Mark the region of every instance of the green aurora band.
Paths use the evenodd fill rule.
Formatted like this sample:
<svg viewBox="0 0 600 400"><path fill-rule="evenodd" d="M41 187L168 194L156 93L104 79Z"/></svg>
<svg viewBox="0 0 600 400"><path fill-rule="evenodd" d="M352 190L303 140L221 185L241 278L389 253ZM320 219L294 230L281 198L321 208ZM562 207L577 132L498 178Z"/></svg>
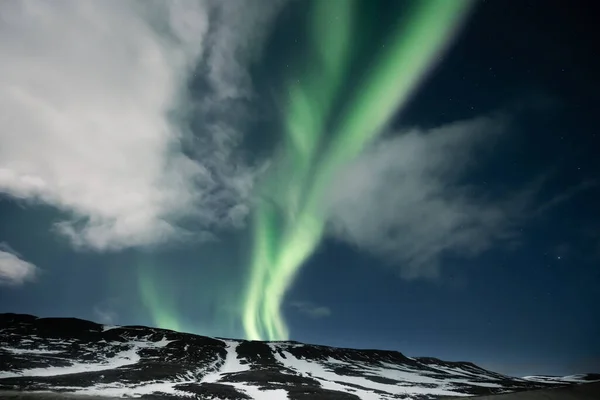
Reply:
<svg viewBox="0 0 600 400"><path fill-rule="evenodd" d="M402 109L456 33L475 0L414 0L408 16L386 43L374 45L375 62L355 88L354 95L344 102L340 118L336 118L333 130L329 125L340 90L347 81L352 53L352 36L359 0L312 0L309 21L309 37L312 50L309 67L299 80L297 76L288 81L284 125L285 136L282 151L269 176L259 187L261 201L255 205L252 222L252 252L245 292L241 294L240 313L246 337L252 340L286 340L290 335L280 309L286 293L299 269L314 252L323 238L327 216L324 198L328 187L342 167L355 158L383 129L393 115ZM137 261L138 293L156 326L176 330L198 331L197 327L187 326L178 316L178 294L164 286L164 279L151 257L142 257ZM216 300L218 293L205 286L202 290L205 300ZM221 316L218 323L224 323L226 318ZM202 327L200 334L209 333Z"/></svg>
<svg viewBox="0 0 600 400"><path fill-rule="evenodd" d="M317 59L310 59L312 68L302 79L292 79L288 87L288 99L285 117L285 139L282 154L272 173L260 188L262 200L255 208L252 222L253 248L246 295L242 303L242 321L247 339L255 340L285 340L290 336L281 311L285 293L301 266L316 250L324 234L326 218L325 196L327 189L341 168L356 157L384 128L394 114L402 109L453 38L472 5L472 0L416 0L406 21L393 33L389 42L383 45L374 65L359 84L354 96L346 103L339 120L326 137L326 124L331 117L331 110L349 68L352 27L355 2L351 0L315 0L310 18L310 37Z"/></svg>

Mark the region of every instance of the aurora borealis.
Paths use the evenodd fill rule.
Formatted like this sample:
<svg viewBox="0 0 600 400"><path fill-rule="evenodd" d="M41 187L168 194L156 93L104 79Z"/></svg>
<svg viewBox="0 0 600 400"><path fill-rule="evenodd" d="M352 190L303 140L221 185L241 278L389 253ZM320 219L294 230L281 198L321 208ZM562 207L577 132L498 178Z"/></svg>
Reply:
<svg viewBox="0 0 600 400"><path fill-rule="evenodd" d="M598 3L591 0L572 0L566 8L561 0L127 0L61 0L0 1L0 282L0 311L81 318L112 325L145 325L222 338L288 340L341 347L397 350L407 355L469 361L505 374L575 374L599 369L600 280L598 235L600 195L597 120L596 19Z"/></svg>
<svg viewBox="0 0 600 400"><path fill-rule="evenodd" d="M246 335L249 339L283 340L290 336L281 312L281 307L285 294L298 270L321 242L326 222L324 194L337 170L351 160L382 130L389 118L405 104L454 34L470 6L470 1L447 1L431 0L415 2L406 21L375 54L373 63L354 95L346 104L341 120L332 128L331 139L325 141L327 122L330 110L347 69L352 40L353 3L343 0L314 3L310 28L310 33L318 60L310 60L309 73L290 85L288 110L285 119L286 144L281 164L274 167L276 171L265 186L265 199L259 203L253 217L253 252L249 277L248 294L243 303L243 318Z"/></svg>
<svg viewBox="0 0 600 400"><path fill-rule="evenodd" d="M309 58L295 68L285 81L285 105L282 109L281 148L273 163L257 187L255 207L250 218L250 261L238 260L240 273L248 277L238 301L239 312L245 336L250 339L282 340L290 337L281 309L286 292L293 283L294 276L319 245L325 234L327 219L326 189L341 168L356 157L366 145L382 131L390 117L402 108L453 39L472 6L472 0L452 2L441 0L410 1L403 9L406 14L397 22L395 30L384 36L381 43L372 43L364 73L349 98L340 98L341 89L348 86L349 72L352 66L361 7L366 5L359 0L307 1L309 9L306 30ZM174 294L161 298L159 281L164 281L164 276L149 265L138 267L138 283L142 300L158 326L176 330L185 329L171 298ZM341 108L340 116L332 111L337 107Z"/></svg>

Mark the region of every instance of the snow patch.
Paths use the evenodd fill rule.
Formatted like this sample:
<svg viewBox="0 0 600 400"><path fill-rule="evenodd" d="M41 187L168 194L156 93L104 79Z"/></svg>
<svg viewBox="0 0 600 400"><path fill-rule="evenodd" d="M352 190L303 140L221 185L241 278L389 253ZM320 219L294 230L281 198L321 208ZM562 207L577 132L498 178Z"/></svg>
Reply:
<svg viewBox="0 0 600 400"><path fill-rule="evenodd" d="M251 397L256 400L287 400L289 399L287 391L283 389L263 390L257 387L242 383L228 383L228 384L245 393Z"/></svg>
<svg viewBox="0 0 600 400"><path fill-rule="evenodd" d="M21 377L25 376L29 377L38 376L51 376L64 375L87 372L94 372L113 369L137 363L141 359L137 352L143 348L162 348L174 341L164 338L158 342L144 341L133 341L126 344L119 343L120 346L126 346L128 348L117 353L113 356L98 362L73 362L68 366L57 367L37 368L28 369L16 372L10 371L0 371L0 378ZM58 350L49 350L39 349L31 352L38 354L55 354L63 352ZM4 348L9 351L24 354L30 351L27 349ZM68 345L68 342L55 341L56 344L61 344Z"/></svg>
<svg viewBox="0 0 600 400"><path fill-rule="evenodd" d="M26 377L41 376L52 376L72 374L86 372L92 372L112 369L137 363L140 359L137 353L138 348L134 346L129 349L116 354L115 356L100 363L73 363L69 366L59 367L34 368L18 372L4 371L0 371L0 378L19 377L28 376Z"/></svg>
<svg viewBox="0 0 600 400"><path fill-rule="evenodd" d="M191 397L195 397L194 394L175 389L173 386L188 382L153 382L148 384L136 385L131 385L117 384L113 385L105 384L99 384L90 388L80 389L73 392L74 394L83 395L93 395L107 397L140 397L149 394L155 394L158 392L180 396Z"/></svg>
<svg viewBox="0 0 600 400"><path fill-rule="evenodd" d="M570 375L561 377L557 376L526 376L521 378L528 381L536 382L547 383L554 383L558 384L563 383L585 383L594 382L585 379L585 375L579 374L574 375Z"/></svg>
<svg viewBox="0 0 600 400"><path fill-rule="evenodd" d="M222 363L220 369L214 372L208 374L203 377L201 383L214 383L220 380L223 374L234 373L239 372L246 371L250 369L250 365L248 364L245 365L241 364L237 356L237 347L239 344L239 342L227 340L220 339L225 343L226 347L227 354L225 359ZM214 364L217 364L219 360Z"/></svg>
<svg viewBox="0 0 600 400"><path fill-rule="evenodd" d="M16 348L0 347L0 349L5 350L14 354L41 354L39 355L48 354L58 354L63 352L63 350L59 350L41 349L43 348L35 349L20 349Z"/></svg>
<svg viewBox="0 0 600 400"><path fill-rule="evenodd" d="M280 350L280 353L274 352L277 361L289 368L296 371L301 375L315 379L326 389L342 391L355 394L365 400L383 399L381 395L372 391L379 390L394 395L410 395L425 394L451 396L468 396L463 393L452 391L450 387L446 389L447 384L441 381L414 373L400 370L389 371L382 368L370 368L364 365L359 366L361 370L367 370L375 372L378 376L410 383L437 383L439 387L430 388L413 385L394 385L375 382L363 377L339 375L318 363L297 358L289 352ZM356 389L351 385L358 385L368 390ZM339 361L335 364L344 364Z"/></svg>
<svg viewBox="0 0 600 400"><path fill-rule="evenodd" d="M115 325L102 325L102 331L105 332L114 329L121 328L121 326Z"/></svg>

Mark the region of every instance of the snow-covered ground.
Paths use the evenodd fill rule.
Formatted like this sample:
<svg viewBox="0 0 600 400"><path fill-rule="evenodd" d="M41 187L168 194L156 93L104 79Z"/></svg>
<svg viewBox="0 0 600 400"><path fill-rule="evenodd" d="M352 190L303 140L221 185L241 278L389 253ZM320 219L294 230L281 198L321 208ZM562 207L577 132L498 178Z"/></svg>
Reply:
<svg viewBox="0 0 600 400"><path fill-rule="evenodd" d="M581 383L589 382L589 379L586 379L588 375L582 374L578 374L576 375L572 375L560 377L556 376L542 376L544 375L536 376L526 376L521 379L523 379L535 382L550 383L562 382Z"/></svg>
<svg viewBox="0 0 600 400"><path fill-rule="evenodd" d="M385 392L394 395L407 395L426 394L442 396L464 396L465 394L453 391L446 382L426 376L415 371L402 370L394 368L371 368L366 365L357 365L337 360L332 364L336 366L344 366L358 369L364 372L365 377L351 376L346 376L338 374L325 365L297 358L289 352L281 349L282 345L270 343L274 355L278 362L304 376L318 380L324 388L352 393L365 400L378 399L383 397L375 391ZM367 378L372 376L386 378L396 381L402 384L382 384ZM437 384L436 388L419 386L417 383ZM365 389L356 389L357 385Z"/></svg>
<svg viewBox="0 0 600 400"><path fill-rule="evenodd" d="M53 366L42 368L32 368L14 372L10 371L0 371L0 379L12 377L31 377L54 376L87 372L94 372L113 369L137 363L140 359L138 351L144 348L161 348L174 341L164 338L158 342L146 341L134 341L124 344L118 343L121 350L106 357L102 357L99 361L91 362L82 362L74 361L65 366ZM16 354L44 355L51 354L59 354L65 352L63 350L11 348L3 345L0 349Z"/></svg>
<svg viewBox="0 0 600 400"><path fill-rule="evenodd" d="M236 350L240 342L231 340L224 340L226 345L227 355L219 370L209 374L204 377L201 382L206 383L220 383L221 379L226 375L247 371L251 369L250 364L242 364L239 360L237 350ZM268 390L262 390L258 387L244 383L234 382L228 382L226 383L255 399L274 400L283 400L288 399L287 391L282 389Z"/></svg>
<svg viewBox="0 0 600 400"><path fill-rule="evenodd" d="M578 375L563 377L534 376L513 378L482 369L470 363L448 362L431 358L408 358L397 352L366 350L341 349L290 342L253 342L205 337L152 328L105 326L74 319L40 319L30 316L0 315L0 390L24 389L42 391L55 390L68 391L76 394L134 398L153 394L166 395L174 399L200 398L227 399L248 397L258 400L284 400L290 398L292 392L316 400L334 395L363 400L389 400L399 398L435 399L444 396L458 397L552 387L591 381L590 376Z"/></svg>

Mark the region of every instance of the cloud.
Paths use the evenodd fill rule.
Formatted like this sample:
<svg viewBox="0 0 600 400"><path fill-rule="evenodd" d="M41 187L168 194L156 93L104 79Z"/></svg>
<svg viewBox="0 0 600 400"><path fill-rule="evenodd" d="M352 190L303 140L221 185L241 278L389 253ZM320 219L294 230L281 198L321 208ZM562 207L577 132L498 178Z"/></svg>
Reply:
<svg viewBox="0 0 600 400"><path fill-rule="evenodd" d="M236 96L235 88L250 94L249 78L245 69L257 50L249 47L249 38L260 37L267 32L269 18L260 14L254 1L235 7L219 1L74 1L52 2L26 0L0 3L0 51L2 55L0 93L0 193L19 199L53 205L69 216L55 225L55 230L70 239L76 247L107 250L150 245L192 236L182 223L193 220L195 236L211 237L212 231L242 226L248 210L249 195L258 170L244 162L237 150L241 133L228 121L235 119L219 113L217 122L191 130L187 120L175 112L189 103L188 85L199 72L206 71L211 89L197 95L203 103L227 109L221 100ZM203 146L190 151L184 147L190 144Z"/></svg>
<svg viewBox="0 0 600 400"><path fill-rule="evenodd" d="M485 152L491 150L491 145L506 128L509 122L507 117L499 115L457 122L427 130L413 129L390 138L385 138L376 143L343 171L330 190L328 201L330 232L333 236L379 256L399 266L402 278L438 277L441 259L448 254L469 257L477 255L499 242L511 240L517 235L516 228L533 208L533 201L540 187L529 187L515 193L490 194L481 191L483 185L475 186L465 180L468 173L478 171L477 159L485 159Z"/></svg>
<svg viewBox="0 0 600 400"><path fill-rule="evenodd" d="M38 272L38 268L34 265L22 259L20 255L7 244L3 242L0 245L0 286L7 286L20 285L30 281L34 280Z"/></svg>
<svg viewBox="0 0 600 400"><path fill-rule="evenodd" d="M552 209L558 207L572 198L590 189L597 187L598 183L593 180L586 180L569 188L562 192L555 195L545 202L538 205L533 212L533 216L538 217L548 213ZM539 186L543 185L550 177L546 177L540 181Z"/></svg>
<svg viewBox="0 0 600 400"><path fill-rule="evenodd" d="M316 319L331 316L331 309L327 307L323 306L319 306L314 304L310 302L300 301L296 301L291 303L290 302L290 306L294 308L299 312L311 318L315 318Z"/></svg>
<svg viewBox="0 0 600 400"><path fill-rule="evenodd" d="M117 313L109 309L103 308L99 306L95 306L93 310L94 314L96 318L99 323L104 324L110 325L115 324L115 322L117 318Z"/></svg>
<svg viewBox="0 0 600 400"><path fill-rule="evenodd" d="M117 324L117 320L119 316L118 310L121 306L119 298L115 297L110 297L104 299L93 306L93 314L96 321L102 324L111 325Z"/></svg>
<svg viewBox="0 0 600 400"><path fill-rule="evenodd" d="M209 40L208 58L206 66L209 81L212 88L217 94L213 101L252 97L252 85L247 66L257 60L261 53L261 46L267 34L270 23L286 2L286 0L260 0L241 2L235 2L216 0L214 10L214 14L226 23L216 25L212 31Z"/></svg>

